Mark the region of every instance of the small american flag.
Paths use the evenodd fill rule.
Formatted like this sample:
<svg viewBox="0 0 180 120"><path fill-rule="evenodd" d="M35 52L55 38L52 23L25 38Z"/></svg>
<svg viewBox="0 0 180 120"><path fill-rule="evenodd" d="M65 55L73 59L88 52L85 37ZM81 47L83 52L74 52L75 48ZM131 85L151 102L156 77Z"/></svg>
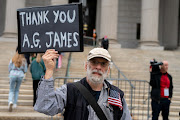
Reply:
<svg viewBox="0 0 180 120"><path fill-rule="evenodd" d="M120 96L120 93L116 92L118 91L112 90L110 88L109 92L108 103L112 105L117 106L122 110L123 108Z"/></svg>

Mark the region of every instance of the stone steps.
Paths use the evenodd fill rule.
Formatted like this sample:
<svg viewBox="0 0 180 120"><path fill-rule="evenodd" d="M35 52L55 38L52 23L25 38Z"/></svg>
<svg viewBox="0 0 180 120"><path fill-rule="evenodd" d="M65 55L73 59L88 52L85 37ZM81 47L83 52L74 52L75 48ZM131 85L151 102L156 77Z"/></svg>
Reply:
<svg viewBox="0 0 180 120"><path fill-rule="evenodd" d="M175 106L170 106L170 114L173 115L173 114L177 116L177 112L179 112L180 110L180 108L179 108ZM138 105L134 104L134 108L135 110L139 108L139 110L142 110L144 107L147 111L148 106L147 105L143 105L142 103L142 105ZM151 109L151 105L150 108L150 114L152 112ZM151 104L151 101L150 102ZM130 106L129 105L129 107L130 107Z"/></svg>
<svg viewBox="0 0 180 120"><path fill-rule="evenodd" d="M12 111L15 112L24 112L22 113L27 112L34 112L34 110L33 106L17 106L17 108ZM7 105L5 106L1 105L0 108L0 112L8 112L8 106Z"/></svg>
<svg viewBox="0 0 180 120"><path fill-rule="evenodd" d="M152 58L157 58L158 61L162 59L168 59L170 66L168 71L172 74L175 85L173 97L171 106L170 111L170 119L175 120L177 119L178 112L180 108L180 101L179 103L180 95L179 89L180 67L180 61L178 61L180 58L180 53L176 51L158 51L155 53L154 51L150 51L134 49L123 49L111 46L109 50L110 53L114 62L118 67L129 79L141 80L145 80L149 81L149 74L148 70L149 66L149 62ZM26 81L21 84L18 104L18 108L11 113L8 112L7 102L8 98L9 88L8 67L9 61L14 54L14 49L17 46L11 47L15 44L6 44L4 42L2 48L0 43L0 50L4 50L7 46L11 46L9 51L5 51L2 55L1 53L0 56L3 62L0 62L0 68L1 66L0 75L0 115L0 119L7 120L15 120L13 119L22 120L33 120L49 119L51 118L45 115L34 111L32 106L33 98L32 81L31 74L28 69L26 77ZM93 48L89 46L84 48L84 52L80 52L72 53L72 57L70 69L70 77L80 77L82 78L86 76L86 72L84 68L84 63L86 60L88 52ZM134 103L135 107L143 107L139 103L143 103L144 99L148 98L147 94L148 86L146 91L141 90L138 92L140 85L136 85L136 89L134 90L135 96ZM65 52L65 56L63 56L63 61L62 68L55 72L54 73L54 77L64 77L66 73L67 61L69 54ZM126 83L126 89L124 86L124 82L119 86L124 90L127 103L130 105L130 90L129 84ZM139 110L144 113L145 118L147 118L147 105L143 105L145 109L141 108ZM117 77L117 71L113 66L112 75L113 76ZM55 86L57 87L58 80L55 80ZM139 114L135 109L134 114L135 115ZM60 80L60 84L63 84L64 80ZM116 82L112 83L116 85ZM151 113L151 107L150 109L150 115Z"/></svg>
<svg viewBox="0 0 180 120"><path fill-rule="evenodd" d="M12 112L8 112L8 103L9 83L9 79L8 74L9 76L8 69L8 65L10 60L15 53L15 52L17 45L17 39L14 39L10 42L0 41L0 63L0 103L0 120L40 120L51 119L48 116L34 111L32 106L33 98L32 87L30 90L30 88L32 85L32 81L30 73L27 74L28 81L25 82L21 84L20 92L19 96L18 105L17 109ZM3 38L3 40L6 40L6 38ZM1 39L2 41L2 38Z"/></svg>
<svg viewBox="0 0 180 120"><path fill-rule="evenodd" d="M145 111L140 110L138 111L137 111L133 114L134 120L147 120L147 112ZM169 120L179 120L179 112L170 112L169 115ZM163 120L160 112L158 120ZM151 114L149 119L150 120L151 120ZM138 118L138 115L142 115L140 116ZM152 112L150 111L149 111L150 113Z"/></svg>
<svg viewBox="0 0 180 120"><path fill-rule="evenodd" d="M20 89L25 89L29 90L33 89L32 84L30 85L26 84L28 85L21 84ZM9 85L5 84L6 85L3 85L1 83L0 88L7 89L9 89Z"/></svg>
<svg viewBox="0 0 180 120"><path fill-rule="evenodd" d="M32 99L28 100L26 100L22 99L24 100L18 99L17 105L20 106L33 106L33 100ZM6 99L1 99L0 101L0 105L8 105L8 100Z"/></svg>
<svg viewBox="0 0 180 120"><path fill-rule="evenodd" d="M0 120L42 120L51 119L51 117L43 114L42 113L34 112L36 111L30 112L25 112L15 111L11 112L11 113L7 111L8 112L0 112L0 117L1 115Z"/></svg>
<svg viewBox="0 0 180 120"><path fill-rule="evenodd" d="M32 106L33 104L33 96L32 79L31 74L29 69L28 67L28 71L26 74L26 81L23 81L20 87L19 97L18 101L18 105L17 109L13 110L13 112L8 112L8 103L9 85L9 79L8 75L9 75L8 69L8 65L10 60L15 53L16 45L18 44L14 43L10 44L5 42L0 42L0 50L3 51L9 47L8 51L2 52L0 54L1 59L0 62L0 104L0 120L46 120L51 119L51 117L34 111ZM67 64L67 60L69 53L68 53L63 56L62 67L56 71L54 73L54 77L61 76L65 76Z"/></svg>
<svg viewBox="0 0 180 120"><path fill-rule="evenodd" d="M33 90L20 89L19 92L19 94L25 94L29 95L33 94ZM0 94L9 94L9 89L4 89L0 88Z"/></svg>
<svg viewBox="0 0 180 120"><path fill-rule="evenodd" d="M21 84L21 86L30 85L32 85L32 79L26 79L25 81L23 80ZM7 79L0 80L0 85L7 84L5 85L9 85L9 78Z"/></svg>
<svg viewBox="0 0 180 120"><path fill-rule="evenodd" d="M180 52L178 51L157 51L155 52L153 51L133 49L110 49L109 52L111 53L112 57L113 60L118 67L126 76L129 79L141 80L145 80L149 81L149 76L150 78L149 71L149 61L154 58L155 58L159 61L166 60L168 60L169 64L169 73L173 76L174 90L173 96L172 103L170 107L170 112L169 119L172 120L179 120L179 103L180 103L179 99L180 93L179 94L180 89L179 88L180 84L179 80L180 76L180 60L179 62L180 56ZM151 116L151 108L149 112ZM160 115L160 120L162 120L162 118ZM171 111L176 111L174 112ZM117 54L118 52L118 56Z"/></svg>
<svg viewBox="0 0 180 120"><path fill-rule="evenodd" d="M32 100L33 99L33 95L29 94L31 95L23 94L19 94L19 98L17 99L24 100ZM0 99L6 99L7 101L8 97L8 94L0 94Z"/></svg>

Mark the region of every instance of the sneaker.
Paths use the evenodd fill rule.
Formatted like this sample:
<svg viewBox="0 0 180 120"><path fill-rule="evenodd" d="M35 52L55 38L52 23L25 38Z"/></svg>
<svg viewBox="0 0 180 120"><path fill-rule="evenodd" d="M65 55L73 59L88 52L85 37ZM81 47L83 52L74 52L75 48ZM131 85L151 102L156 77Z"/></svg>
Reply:
<svg viewBox="0 0 180 120"><path fill-rule="evenodd" d="M13 104L11 101L9 104L9 112L12 112L12 108Z"/></svg>
<svg viewBox="0 0 180 120"><path fill-rule="evenodd" d="M13 109L17 108L17 104L13 104Z"/></svg>

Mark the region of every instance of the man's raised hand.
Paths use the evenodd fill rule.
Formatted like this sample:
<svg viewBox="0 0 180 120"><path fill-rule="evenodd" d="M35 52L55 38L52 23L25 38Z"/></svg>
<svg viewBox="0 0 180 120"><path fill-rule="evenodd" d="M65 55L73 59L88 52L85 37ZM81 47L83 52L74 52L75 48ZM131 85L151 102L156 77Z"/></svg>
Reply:
<svg viewBox="0 0 180 120"><path fill-rule="evenodd" d="M58 58L59 54L58 55L58 51L56 51L53 49L48 49L42 57L43 60L46 67L46 70L45 77L43 78L47 79L51 78L53 74L53 71L55 67L56 63L56 58Z"/></svg>

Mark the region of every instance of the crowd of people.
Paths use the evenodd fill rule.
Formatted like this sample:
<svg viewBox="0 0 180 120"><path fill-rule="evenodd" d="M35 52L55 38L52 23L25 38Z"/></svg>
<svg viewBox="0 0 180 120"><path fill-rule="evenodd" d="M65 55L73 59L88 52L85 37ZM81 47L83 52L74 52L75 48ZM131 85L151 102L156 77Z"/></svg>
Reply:
<svg viewBox="0 0 180 120"><path fill-rule="evenodd" d="M45 75L46 67L44 64L42 57L43 54L41 53L31 53L19 54L18 52L18 48L17 46L15 55L13 56L9 63L8 69L9 71L9 79L10 77L9 86L9 91L8 104L8 108L9 112L12 112L14 108L15 110L17 107L18 98L19 94L19 90L22 82L26 80L26 74L29 68L32 78L33 98L33 106L35 105L36 101L37 97L36 99L37 94L36 93L41 76ZM56 61L57 61L56 65L56 70L60 68L61 68L62 62L62 55L60 54ZM63 54L64 56L64 53Z"/></svg>
<svg viewBox="0 0 180 120"><path fill-rule="evenodd" d="M87 60L85 65L85 69L87 73L85 77L78 82L65 84L55 90L54 89L54 81L53 77L54 69L60 68L62 63L62 55L53 49L49 49L43 54L39 53L33 54L28 57L27 56L29 55L19 54L17 49L15 54L10 61L8 66L10 82L9 83L9 89L8 108L10 112L17 107L17 103L19 94L19 90L23 79L28 69L29 64L33 82L33 102L34 110L52 116L61 112L64 111L64 120L72 120L70 119L78 120L93 119L114 120L112 119L121 120L130 120L132 119L126 102L124 96L125 93L119 88L109 83L106 79L110 70L111 56L108 51L108 46L103 46L100 48L95 48L90 51L87 57ZM173 93L173 87L172 76L168 72L168 61L163 61L160 65L155 62L150 66L150 78L151 94L152 120L158 120L159 114L161 110L162 112L163 120L168 120L170 104ZM109 40L105 36L104 40ZM31 58L31 60L26 60Z"/></svg>

